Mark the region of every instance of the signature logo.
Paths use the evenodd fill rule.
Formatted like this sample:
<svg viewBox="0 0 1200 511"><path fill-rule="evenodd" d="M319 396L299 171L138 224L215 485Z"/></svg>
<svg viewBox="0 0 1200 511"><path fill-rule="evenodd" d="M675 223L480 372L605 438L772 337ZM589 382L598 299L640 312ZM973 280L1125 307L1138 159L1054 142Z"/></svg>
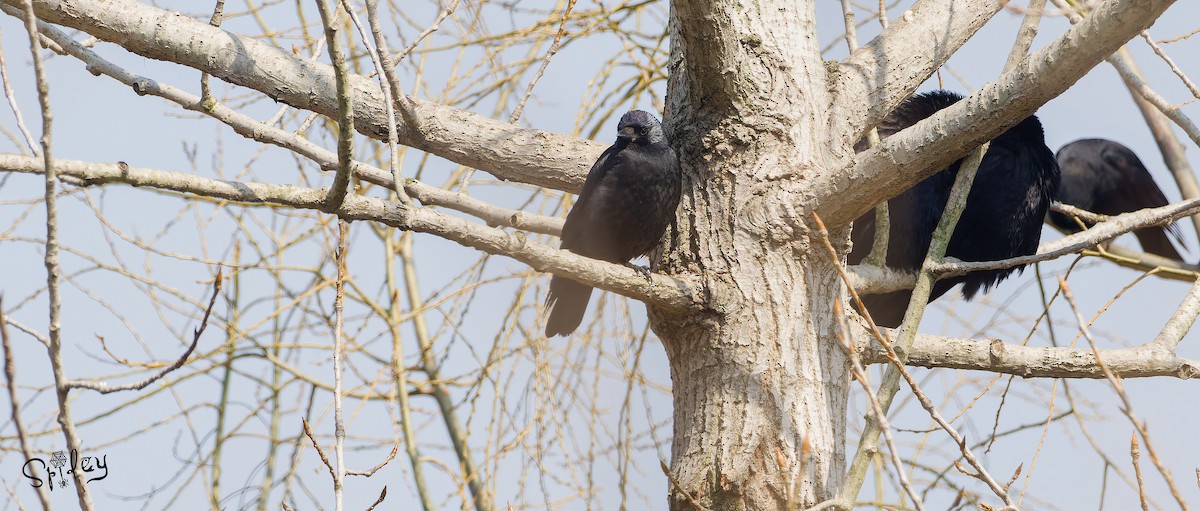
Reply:
<svg viewBox="0 0 1200 511"><path fill-rule="evenodd" d="M68 458L64 451L57 451L53 453L48 463L40 458L32 458L23 465L22 474L29 479L31 486L36 487L48 485L50 490L54 490L56 485L62 489L68 486L73 474L77 471L82 471L86 482L105 479L108 475L107 454L99 457L87 456L80 458L77 451L72 449ZM41 476L42 472L46 474L45 481ZM36 467L40 464L40 472Z"/></svg>

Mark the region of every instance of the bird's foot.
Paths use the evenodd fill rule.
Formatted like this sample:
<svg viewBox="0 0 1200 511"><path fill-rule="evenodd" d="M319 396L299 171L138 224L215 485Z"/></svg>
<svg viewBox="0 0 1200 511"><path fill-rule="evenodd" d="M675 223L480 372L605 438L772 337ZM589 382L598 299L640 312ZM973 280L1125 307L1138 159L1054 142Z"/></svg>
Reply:
<svg viewBox="0 0 1200 511"><path fill-rule="evenodd" d="M627 267L629 267L634 270L640 273L646 279L648 283L652 281L651 272L648 267L644 266L637 265L633 263L625 263Z"/></svg>

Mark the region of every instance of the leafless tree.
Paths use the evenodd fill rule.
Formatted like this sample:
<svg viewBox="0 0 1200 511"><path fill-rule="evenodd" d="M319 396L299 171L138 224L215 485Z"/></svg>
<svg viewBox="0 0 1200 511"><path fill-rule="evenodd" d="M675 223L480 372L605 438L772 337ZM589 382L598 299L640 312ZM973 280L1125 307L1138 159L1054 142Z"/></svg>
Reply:
<svg viewBox="0 0 1200 511"><path fill-rule="evenodd" d="M922 509L932 490L958 508L1031 509L1016 481L1034 466L989 466L984 454L1007 435L1073 419L1104 465L1095 471L1106 485L1110 472L1139 494L1144 509L1187 508L1186 491L1124 388L1127 377L1200 378L1200 364L1177 353L1200 308L1200 286L1193 286L1163 325L1144 325L1145 339L1122 349L1099 342L1068 281L1074 264L1042 291L1041 314L1016 324L1025 337L994 339L989 331L955 337L916 333L925 306L912 306L902 328L881 331L848 307L859 293L912 286L919 305L937 277L1084 255L1140 270L1142 280L1197 280L1197 268L1107 244L1140 227L1200 215L1200 193L1177 133L1200 146L1200 132L1185 112L1149 86L1123 46L1140 35L1196 99L1200 91L1147 29L1174 3L1168 0L1032 1L1006 15L1023 18L1002 73L950 108L857 154L852 148L1007 6L1004 0L919 0L901 5L840 3L845 24L819 27L816 2L648 1L516 3L479 1L275 0L161 5L133 0L0 0L0 7L27 31L37 92L9 77L13 50L0 65L14 120L3 131L13 148L0 156L0 254L9 253L2 320L12 418L4 443L24 460L55 450L91 452L153 445L163 462L144 485L116 492L147 507L292 509L382 506L469 509L610 507L600 489L617 487L620 509L664 506L638 482L662 470L670 509L772 510L876 508ZM1090 230L1044 242L1037 255L998 262L968 263L944 259L936 247L918 275L843 265L850 221L961 157L979 158L983 144L1062 93L1106 59L1132 92L1184 197L1178 204L1108 218ZM658 106L684 169L684 198L648 278L633 269L556 249L561 220L622 111L638 104ZM104 102L84 91L111 90L161 98L191 126L219 125L210 169L201 164L199 145L183 145L191 170L158 168L135 155L115 161L67 159L75 144L51 136L72 128L56 98ZM631 300L603 298L570 342L546 341L539 325L546 273L565 275ZM538 104L563 50L584 45L594 60L570 134L539 130L539 121L567 110ZM1106 381L1134 433L1128 459L1114 457L1087 430L1091 402L1066 390L1076 378ZM966 406L954 413L930 393L919 366L974 375L946 393L1000 400L995 414ZM1034 401L1048 412L1008 431L998 428L1005 399ZM909 444L887 413L898 397L929 426ZM8 468L0 478L15 498L36 494L45 509L57 499ZM71 480L80 509L95 509L99 486L78 469ZM1016 377L1053 379L1048 398L1022 397ZM1056 325L1087 345L1029 345ZM40 140L27 128L18 94L38 99ZM848 56L828 59L817 31L839 33ZM1050 18L1072 21L1031 51L1037 28ZM65 68L90 71L94 86L67 82ZM180 69L200 71L200 84L172 83ZM137 119L94 119L93 133ZM867 22L882 25L868 42L855 35ZM960 206L974 170L967 170L954 195ZM849 400L857 384L862 387L861 420ZM649 321L634 320L633 302L645 303ZM29 371L48 357L51 375ZM868 479L876 484L873 499L859 491ZM649 353L661 342L665 361Z"/></svg>

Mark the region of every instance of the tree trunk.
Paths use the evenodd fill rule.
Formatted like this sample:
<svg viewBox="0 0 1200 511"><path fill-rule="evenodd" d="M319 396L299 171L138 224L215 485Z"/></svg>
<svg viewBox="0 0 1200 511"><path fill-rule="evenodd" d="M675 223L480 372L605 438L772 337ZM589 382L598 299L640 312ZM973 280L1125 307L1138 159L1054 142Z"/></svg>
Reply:
<svg viewBox="0 0 1200 511"><path fill-rule="evenodd" d="M670 360L674 390L674 441L672 451L671 509L695 509L692 499L713 510L758 510L806 507L835 496L843 477L846 400L849 383L846 360L837 343L833 304L841 292L833 262L808 227L803 195L812 176L848 161L850 148L828 143L826 72L816 44L812 2L741 5L729 1L699 2L673 1L671 21L671 71L665 117L670 134L680 152L685 184L678 225L668 241L664 270L701 275L709 294L709 313L679 317L652 309L650 322L665 345ZM811 446L808 462L801 461L803 444Z"/></svg>

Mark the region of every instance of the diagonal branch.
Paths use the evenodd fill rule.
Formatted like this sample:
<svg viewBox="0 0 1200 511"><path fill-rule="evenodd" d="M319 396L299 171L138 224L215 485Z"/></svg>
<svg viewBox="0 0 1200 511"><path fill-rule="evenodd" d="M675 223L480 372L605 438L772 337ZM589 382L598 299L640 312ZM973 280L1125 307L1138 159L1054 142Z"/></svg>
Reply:
<svg viewBox="0 0 1200 511"><path fill-rule="evenodd" d="M940 279L967 274L976 271L1010 268L1055 259L1065 255L1078 253L1084 250L1115 239L1120 236L1146 227L1167 224L1176 219L1200 212L1200 199L1179 202L1156 208L1150 208L1108 217L1086 230L1075 233L1041 244L1035 254L992 261L976 261L944 260L933 263L931 269ZM854 265L847 268L855 289L864 294L874 294L912 288L915 281L915 274L884 267L872 267L865 265ZM1193 281L1195 268L1181 265L1176 261L1162 259L1161 263L1173 263L1174 270L1167 277ZM1151 255L1132 253L1150 262L1156 262ZM1118 247L1111 247L1105 253L1124 254Z"/></svg>
<svg viewBox="0 0 1200 511"><path fill-rule="evenodd" d="M1007 3L1001 0L963 2L952 0L921 0L893 22L877 37L852 53L838 65L838 74L831 87L834 95L833 134L843 138L844 143L852 145L912 93ZM928 51L913 51L914 45Z"/></svg>
<svg viewBox="0 0 1200 511"><path fill-rule="evenodd" d="M471 248L516 259L539 271L564 275L585 284L614 292L675 313L694 312L706 308L706 293L698 281L687 276L671 276L652 274L649 280L640 272L628 266L592 259L532 241L523 233L511 233L425 208L410 209L394 202L351 194L334 214L343 219L374 221L402 229L432 234ZM116 183L228 200L249 205L282 205L300 209L324 211L326 190L263 183L217 180L189 174L131 167L125 164L103 164L55 159L54 164L60 178L82 186L92 186ZM14 155L0 155L0 170L41 175L42 167L39 159Z"/></svg>
<svg viewBox="0 0 1200 511"><path fill-rule="evenodd" d="M1059 94L1151 23L1172 4L1174 0L1109 0L1095 9L1092 14L1011 71L1005 73L970 96L906 130L889 137L878 146L857 155L852 168L823 177L825 186L815 186L811 204L817 205L817 212L831 225L844 225L872 207L944 168L983 142L990 140L1035 111L1038 107Z"/></svg>
<svg viewBox="0 0 1200 511"><path fill-rule="evenodd" d="M337 118L338 106L332 67L308 60L252 38L242 37L176 13L131 0L32 0L40 20L80 30L146 58L169 61L200 70L232 84L251 88L288 105ZM459 109L411 98L416 127L401 121L396 132L400 143L506 179L575 192L581 188L588 169L603 150L604 144L539 130L523 128ZM351 76L349 86L355 107L356 130L377 140L387 140L387 114L378 83L357 75ZM20 0L0 0L4 4L19 6Z"/></svg>
<svg viewBox="0 0 1200 511"><path fill-rule="evenodd" d="M85 381L79 380L68 381L65 385L69 389L82 388L93 390L102 394L107 394L120 391L139 390L144 388L182 366L194 351L197 346L201 336L207 326L213 307L221 289L222 279L222 274L219 269L213 283L213 294L198 327L194 329L193 339L187 350L172 364L162 369L151 376L139 382L116 386L110 386L104 382Z"/></svg>
<svg viewBox="0 0 1200 511"><path fill-rule="evenodd" d="M259 142L269 143L289 150L318 164L322 170L332 171L339 167L338 155L296 134L257 120L219 103L205 103L201 98L169 85L134 74L101 57L53 26L40 21L38 25L41 35L59 46L64 52L82 61L93 74L108 76L132 88L140 95L152 95L175 103L186 109L207 115L227 125L240 135ZM563 221L562 217L553 217L499 207L461 193L454 193L407 178L403 183L404 194L401 198L415 197L426 205L441 206L470 214L484 220L491 226L505 226L543 234L560 235ZM353 159L350 164L354 177L390 189L395 189L395 169L392 173ZM0 10L15 15L20 13L7 5L0 4Z"/></svg>

